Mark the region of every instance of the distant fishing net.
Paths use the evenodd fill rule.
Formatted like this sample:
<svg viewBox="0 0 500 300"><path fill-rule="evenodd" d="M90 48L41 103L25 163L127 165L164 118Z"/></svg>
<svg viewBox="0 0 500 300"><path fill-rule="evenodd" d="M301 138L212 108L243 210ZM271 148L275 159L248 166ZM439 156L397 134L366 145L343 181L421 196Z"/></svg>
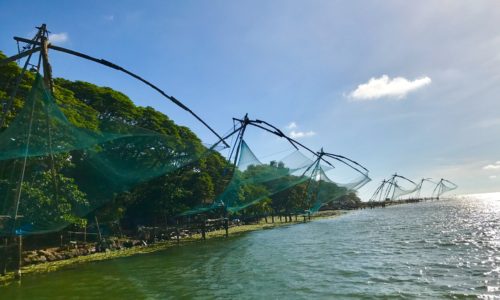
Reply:
<svg viewBox="0 0 500 300"><path fill-rule="evenodd" d="M206 154L206 148L180 136L164 134L138 127L136 122L104 113L98 115L95 128L78 128L67 117L64 112L67 108L57 104L51 94L44 85L42 76L37 75L23 106L7 129L0 133L0 225L0 235L29 234L59 230L69 224L83 222L82 217L113 199L117 195L141 183L183 167Z"/></svg>
<svg viewBox="0 0 500 300"><path fill-rule="evenodd" d="M402 197L403 196L411 194L417 191L418 187L417 185L405 187L396 181L395 181L393 185L393 192L391 196L391 200L396 200Z"/></svg>
<svg viewBox="0 0 500 300"><path fill-rule="evenodd" d="M308 211L314 213L318 211L324 206L340 201L345 197L356 192L360 188L371 180L368 175L368 170L356 163L345 158L330 154L323 155L318 159L314 166L311 178L308 184L307 193Z"/></svg>
<svg viewBox="0 0 500 300"><path fill-rule="evenodd" d="M459 187L454 183L450 181L445 179L441 179L437 184L433 192L433 196L435 196L438 198L442 196L443 194L456 189Z"/></svg>
<svg viewBox="0 0 500 300"><path fill-rule="evenodd" d="M398 174L394 174L387 180L383 180L381 184L375 191L369 201L372 202L390 200L392 201L400 199L402 196L409 195L414 193L419 194L422 187L423 182L428 180L423 180L418 184L407 178Z"/></svg>
<svg viewBox="0 0 500 300"><path fill-rule="evenodd" d="M275 160L268 163L262 163L256 156L244 140L241 140L238 158L234 170L233 175L225 190L215 198L213 202L205 206L184 212L182 215L190 215L215 210L221 208L230 213L235 213L258 203L265 201L270 202L271 198L275 195L290 188L305 182L310 179L312 172L311 164L314 162L297 150L279 160Z"/></svg>

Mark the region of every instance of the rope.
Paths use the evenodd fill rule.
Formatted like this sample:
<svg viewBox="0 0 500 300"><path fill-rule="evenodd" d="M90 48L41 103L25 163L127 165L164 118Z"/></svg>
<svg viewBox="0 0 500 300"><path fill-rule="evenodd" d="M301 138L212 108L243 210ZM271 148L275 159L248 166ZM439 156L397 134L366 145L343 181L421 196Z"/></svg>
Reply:
<svg viewBox="0 0 500 300"><path fill-rule="evenodd" d="M26 144L25 153L22 168L20 178L18 184L15 206L15 209L12 229L12 233L14 236L15 232L15 228L19 210L21 194L22 194L22 184L24 181L25 173L29 151L29 147L31 136L33 122L33 118L35 106L35 101L33 101L31 111Z"/></svg>

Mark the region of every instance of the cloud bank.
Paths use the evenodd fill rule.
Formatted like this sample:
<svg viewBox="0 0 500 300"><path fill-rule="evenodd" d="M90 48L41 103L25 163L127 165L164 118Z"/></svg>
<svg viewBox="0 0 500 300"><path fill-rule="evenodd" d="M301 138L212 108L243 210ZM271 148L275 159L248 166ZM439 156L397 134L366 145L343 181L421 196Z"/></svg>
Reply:
<svg viewBox="0 0 500 300"><path fill-rule="evenodd" d="M372 78L366 83L358 85L358 87L348 95L351 99L360 101L367 100L373 100L385 97L390 98L403 99L410 92L417 90L431 83L431 79L427 76L416 79L412 81L402 77L396 77L392 79L388 75L383 75L379 78Z"/></svg>

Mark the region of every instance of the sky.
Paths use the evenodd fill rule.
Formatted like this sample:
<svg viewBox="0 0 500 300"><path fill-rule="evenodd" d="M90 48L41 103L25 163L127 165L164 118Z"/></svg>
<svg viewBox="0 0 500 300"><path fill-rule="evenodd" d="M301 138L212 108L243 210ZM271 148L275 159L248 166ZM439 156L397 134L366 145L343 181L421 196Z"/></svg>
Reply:
<svg viewBox="0 0 500 300"><path fill-rule="evenodd" d="M52 43L114 62L146 78L183 102L202 117L222 135L233 127L232 119L248 113L249 117L268 121L312 149L345 155L369 168L372 181L359 191L366 201L381 181L396 172L417 181L421 178L448 179L459 185L458 194L500 191L500 33L500 1L316 1L259 1L49 1L0 1L0 50L9 56L18 53L12 36L33 37L36 26L46 23L52 34ZM214 143L217 139L192 117L142 84L110 69L74 57L50 51L54 76L112 87L127 94L138 105L151 106L165 113L176 122L190 127L206 143ZM248 143L259 157L283 151L289 147L277 138L255 130L248 135Z"/></svg>

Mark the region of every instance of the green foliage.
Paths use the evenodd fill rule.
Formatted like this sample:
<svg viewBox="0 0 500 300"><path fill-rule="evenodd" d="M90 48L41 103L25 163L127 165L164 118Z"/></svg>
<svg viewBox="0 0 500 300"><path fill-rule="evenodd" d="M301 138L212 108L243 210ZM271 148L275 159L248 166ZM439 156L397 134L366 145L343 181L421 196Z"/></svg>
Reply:
<svg viewBox="0 0 500 300"><path fill-rule="evenodd" d="M79 190L73 179L65 177L61 174L56 174L56 179L51 171L44 171L35 175L32 181L24 181L22 184L23 193L22 194L22 201L20 201L20 208L23 218L31 221L24 226L35 226L38 232L44 229L48 231L64 227L68 224L75 224L80 225L85 224L85 220L78 215L78 212L89 204L85 194ZM25 228L29 230L32 228Z"/></svg>
<svg viewBox="0 0 500 300"><path fill-rule="evenodd" d="M357 196L355 192L351 192L339 197L325 206L321 209L355 209L361 207L362 205L361 199Z"/></svg>

